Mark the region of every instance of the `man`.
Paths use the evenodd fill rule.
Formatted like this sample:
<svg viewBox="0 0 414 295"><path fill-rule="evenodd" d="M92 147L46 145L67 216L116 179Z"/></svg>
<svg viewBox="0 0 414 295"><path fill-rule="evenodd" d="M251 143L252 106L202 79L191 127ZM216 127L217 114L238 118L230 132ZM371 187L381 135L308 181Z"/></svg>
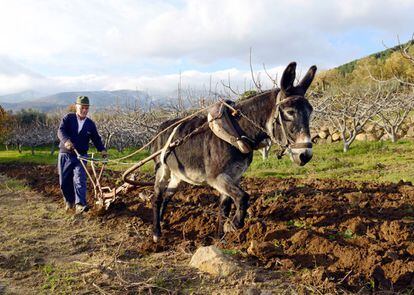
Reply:
<svg viewBox="0 0 414 295"><path fill-rule="evenodd" d="M58 159L59 181L65 202L65 209L67 212L74 207L77 215L88 210L86 198L86 173L80 161L74 151L75 148L81 155L86 156L89 148L89 141L91 140L99 152L101 152L103 158L107 158L107 153L95 124L91 119L87 117L89 109L89 98L85 96L79 96L76 100L76 113L70 113L63 117L58 130L58 137L60 141L59 148L60 149Z"/></svg>

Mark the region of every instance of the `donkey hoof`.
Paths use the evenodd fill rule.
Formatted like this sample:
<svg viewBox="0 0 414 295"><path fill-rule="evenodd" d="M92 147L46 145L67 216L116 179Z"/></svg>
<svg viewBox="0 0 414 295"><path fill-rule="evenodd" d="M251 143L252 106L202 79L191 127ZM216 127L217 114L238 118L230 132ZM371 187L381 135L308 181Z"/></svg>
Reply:
<svg viewBox="0 0 414 295"><path fill-rule="evenodd" d="M225 233L227 233L236 231L236 228L234 224L232 223L234 222L226 221L223 227L224 234Z"/></svg>
<svg viewBox="0 0 414 295"><path fill-rule="evenodd" d="M158 243L158 242L160 238L159 236L155 235L153 235L153 239L154 243Z"/></svg>

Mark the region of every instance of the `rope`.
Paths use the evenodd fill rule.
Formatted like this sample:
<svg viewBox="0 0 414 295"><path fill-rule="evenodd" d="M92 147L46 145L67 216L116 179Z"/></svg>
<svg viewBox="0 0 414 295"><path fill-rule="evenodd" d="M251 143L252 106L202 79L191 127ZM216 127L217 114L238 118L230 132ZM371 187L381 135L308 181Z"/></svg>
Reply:
<svg viewBox="0 0 414 295"><path fill-rule="evenodd" d="M120 158L109 160L109 162L114 162L122 160L129 158L138 153L146 148L156 140L160 135L164 133L168 130L188 120L205 111L213 105L218 103L219 102L215 102L215 103L203 108L192 114L174 123L166 128L160 132L155 136L146 144L139 149L128 155Z"/></svg>
<svg viewBox="0 0 414 295"><path fill-rule="evenodd" d="M134 162L120 162L120 161L131 157L135 155L143 150L152 144L159 136L167 131L172 128L188 120L205 111L211 107L212 106L220 102L221 101L210 104L210 105L199 110L194 113L183 118L164 129L153 137L150 141L140 148L128 155L119 158L113 159L92 159L81 156L79 157L82 159L89 162L93 162L111 163L129 165L136 163Z"/></svg>
<svg viewBox="0 0 414 295"><path fill-rule="evenodd" d="M140 148L130 154L123 157L118 158L114 159L106 159L102 160L98 159L92 159L81 156L79 158L89 162L113 163L117 164L126 165L130 165L136 162L121 162L121 160L127 159L140 152L146 148L156 140L159 136L167 131L172 128L177 126L183 122L188 120L205 111L209 108L215 104L220 103L226 106L233 111L234 115L239 114L250 123L255 127L265 133L275 144L279 145L282 149L278 156L279 159L282 156L286 150L289 150L289 142L280 113L279 107L282 102L279 96L280 91L276 98L276 110L277 114L274 119L274 123L278 118L281 125L282 132L284 136L286 143L284 144L280 143L274 136L275 135L269 133L266 129L260 126L241 111L235 108L231 105L221 99L219 101L199 110L192 114L183 118L164 129L153 137L150 141ZM181 139L176 140L174 143L178 143L174 147L182 144L177 141L185 141L191 136L197 132L204 127L205 123Z"/></svg>

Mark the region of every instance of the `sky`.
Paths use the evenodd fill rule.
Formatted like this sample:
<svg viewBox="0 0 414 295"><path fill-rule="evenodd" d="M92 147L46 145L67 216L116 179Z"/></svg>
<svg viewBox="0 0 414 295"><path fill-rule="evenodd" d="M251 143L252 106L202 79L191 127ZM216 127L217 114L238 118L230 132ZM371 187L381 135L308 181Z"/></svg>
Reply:
<svg viewBox="0 0 414 295"><path fill-rule="evenodd" d="M93 0L0 0L0 95L29 90L50 94L55 92L129 89L147 91L151 94L168 93L176 89L181 74L182 88L210 88L210 79L213 85L230 80L233 88L240 90L251 86L250 61L250 48L253 69L265 86L272 85L263 69L264 64L271 77L279 76L289 62L297 61L299 74L304 73L313 63L322 71L384 49L396 45L399 37L402 42L408 41L414 32L414 0L340 0L254 0L174 0L170 1L110 0L101 1Z"/></svg>

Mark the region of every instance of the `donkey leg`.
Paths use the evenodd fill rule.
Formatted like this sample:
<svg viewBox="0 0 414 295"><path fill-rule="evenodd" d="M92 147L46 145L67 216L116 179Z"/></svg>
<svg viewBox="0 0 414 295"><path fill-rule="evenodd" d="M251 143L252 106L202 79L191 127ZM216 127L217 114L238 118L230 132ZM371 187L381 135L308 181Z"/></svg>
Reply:
<svg viewBox="0 0 414 295"><path fill-rule="evenodd" d="M228 195L222 194L221 195L220 199L219 214L219 218L218 229L217 233L219 238L221 238L225 232L224 225L228 218L231 210L232 199Z"/></svg>
<svg viewBox="0 0 414 295"><path fill-rule="evenodd" d="M151 200L153 212L153 239L156 243L161 235L161 229L160 222L161 216L160 212L163 201L164 200L163 195L168 183L168 179L170 175L170 171L166 165L161 165L156 172L156 178L154 188L154 194Z"/></svg>
<svg viewBox="0 0 414 295"><path fill-rule="evenodd" d="M167 206L174 194L176 193L177 189L178 186L181 181L180 179L173 175L171 175L171 177L166 189L165 188L164 197L161 205L160 214L160 221L163 221L166 209Z"/></svg>
<svg viewBox="0 0 414 295"><path fill-rule="evenodd" d="M214 181L210 181L210 185L216 189L221 193L230 196L233 200L236 207L236 211L235 215L233 219L233 223L236 228L242 228L244 225L244 221L246 214L248 206L249 195L235 184L230 176L224 173L218 175Z"/></svg>

